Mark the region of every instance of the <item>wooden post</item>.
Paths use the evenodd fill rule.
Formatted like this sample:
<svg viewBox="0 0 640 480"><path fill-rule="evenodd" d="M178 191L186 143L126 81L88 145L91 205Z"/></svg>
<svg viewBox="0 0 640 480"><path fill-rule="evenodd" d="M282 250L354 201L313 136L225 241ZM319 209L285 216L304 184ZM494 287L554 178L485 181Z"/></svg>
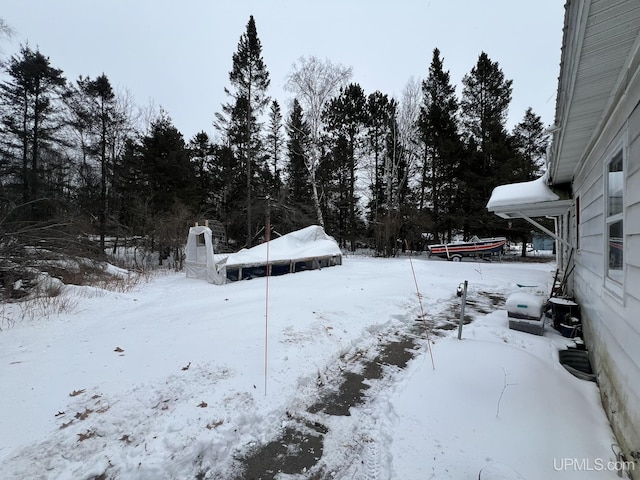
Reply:
<svg viewBox="0 0 640 480"><path fill-rule="evenodd" d="M464 319L466 300L466 298L468 282L466 279L464 282L464 286L462 294L462 298L461 309L459 325L458 332L458 339L461 340L462 334L462 330Z"/></svg>

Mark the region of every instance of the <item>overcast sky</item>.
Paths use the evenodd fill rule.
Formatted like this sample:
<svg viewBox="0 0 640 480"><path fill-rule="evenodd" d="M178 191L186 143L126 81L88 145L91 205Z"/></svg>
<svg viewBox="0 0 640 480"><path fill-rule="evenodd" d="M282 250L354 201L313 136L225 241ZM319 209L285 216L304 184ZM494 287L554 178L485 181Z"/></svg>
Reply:
<svg viewBox="0 0 640 480"><path fill-rule="evenodd" d="M513 98L509 113L509 128L519 122L530 105L547 126L553 123L561 48L564 0L221 0L1 0L0 17L16 31L14 37L0 46L4 58L17 53L21 44L27 43L49 57L52 66L63 70L67 79L74 80L81 75L94 78L105 72L114 87L128 90L140 106L152 103L165 109L187 141L198 131L213 132L212 122L222 103L228 101L223 89L230 86L228 75L240 36L245 32L250 14L254 17L271 83L268 93L286 109L291 97L282 87L294 61L300 57L312 55L354 68L352 81L359 83L367 94L377 91L399 98L410 77L421 80L427 77L434 47L439 49L459 95L463 76L471 71L482 51L501 67L507 79L513 79Z"/></svg>

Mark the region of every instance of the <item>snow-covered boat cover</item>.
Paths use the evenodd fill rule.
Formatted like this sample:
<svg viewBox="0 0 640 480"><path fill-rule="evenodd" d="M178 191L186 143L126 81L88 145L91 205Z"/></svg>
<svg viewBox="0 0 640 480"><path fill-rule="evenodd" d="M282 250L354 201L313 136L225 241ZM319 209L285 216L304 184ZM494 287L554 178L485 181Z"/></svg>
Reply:
<svg viewBox="0 0 640 480"><path fill-rule="evenodd" d="M321 226L313 225L290 233L270 241L268 245L269 249L269 262L323 257L341 255L341 251L337 243L331 236L327 235ZM267 242L248 249L244 249L226 257L226 266L244 266L265 264L267 259Z"/></svg>
<svg viewBox="0 0 640 480"><path fill-rule="evenodd" d="M325 233L322 227L313 225L290 233L266 243L261 244L249 249L245 249L233 254L214 254L211 230L206 226L198 226L190 228L186 249L185 269L188 278L206 279L208 282L220 285L226 283L228 268L232 270L236 269L240 270L246 267L259 267L278 262L291 262L291 272L298 271L295 267L295 263L312 261L316 268L323 266L322 259L329 259L323 265L332 265L341 264L341 251L336 241L330 236ZM269 249L267 259L267 245Z"/></svg>

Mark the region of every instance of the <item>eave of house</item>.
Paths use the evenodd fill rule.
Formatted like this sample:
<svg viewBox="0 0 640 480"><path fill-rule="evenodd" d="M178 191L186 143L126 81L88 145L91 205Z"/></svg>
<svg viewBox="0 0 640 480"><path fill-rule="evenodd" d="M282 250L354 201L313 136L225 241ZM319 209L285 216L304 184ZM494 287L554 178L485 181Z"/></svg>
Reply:
<svg viewBox="0 0 640 480"><path fill-rule="evenodd" d="M638 57L638 43L640 28L640 0L568 0L565 5L565 20L552 147L547 168L551 185L571 182L580 164L592 148L610 115L624 91L631 72L635 70Z"/></svg>

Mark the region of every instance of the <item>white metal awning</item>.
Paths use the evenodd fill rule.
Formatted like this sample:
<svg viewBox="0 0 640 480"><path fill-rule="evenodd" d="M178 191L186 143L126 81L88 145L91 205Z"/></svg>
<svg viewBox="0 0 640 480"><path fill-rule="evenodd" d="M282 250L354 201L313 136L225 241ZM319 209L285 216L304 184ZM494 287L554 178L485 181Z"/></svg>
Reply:
<svg viewBox="0 0 640 480"><path fill-rule="evenodd" d="M568 195L547 185L546 180L546 174L541 177L532 181L509 184L499 186L494 189L487 205L489 211L503 218L508 219L529 217L558 216L568 212L572 202Z"/></svg>
<svg viewBox="0 0 640 480"><path fill-rule="evenodd" d="M489 211L505 219L524 219L536 227L564 244L569 245L566 241L537 222L531 217L557 217L566 213L571 208L572 200L568 194L558 189L554 189L547 184L547 174L533 181L508 184L499 186L494 189L487 205Z"/></svg>

